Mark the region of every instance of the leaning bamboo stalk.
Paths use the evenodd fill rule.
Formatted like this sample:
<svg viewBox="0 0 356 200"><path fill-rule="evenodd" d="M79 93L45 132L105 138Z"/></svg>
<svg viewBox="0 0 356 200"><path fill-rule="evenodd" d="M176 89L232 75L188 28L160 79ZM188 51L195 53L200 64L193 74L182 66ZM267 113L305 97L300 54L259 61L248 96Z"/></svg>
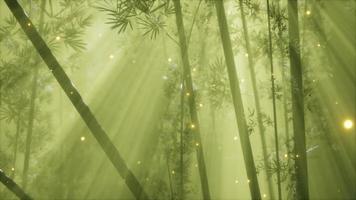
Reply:
<svg viewBox="0 0 356 200"><path fill-rule="evenodd" d="M196 149L200 178L202 191L203 195L203 199L207 200L211 199L209 188L207 173L204 157L203 146L202 141L201 143L200 127L195 99L195 93L193 89L193 84L191 71L189 59L188 55L188 51L185 32L184 30L184 26L181 8L180 0L173 0L174 4L176 19L176 23L178 31L179 39L181 54L183 65L183 72L185 83L187 97L189 105L189 109L192 123L191 126L191 130L194 135L195 140L196 144Z"/></svg>
<svg viewBox="0 0 356 200"><path fill-rule="evenodd" d="M293 119L294 141L294 152L296 157L295 161L296 183L296 191L297 199L301 199L305 200L309 199L307 166L306 149L305 129L304 112L303 82L302 75L302 69L300 51L300 39L299 35L298 14L298 0L288 0L288 18L289 40L289 52L291 73L292 103Z"/></svg>
<svg viewBox="0 0 356 200"><path fill-rule="evenodd" d="M249 33L247 25L247 21L244 12L243 0L239 0L239 4L241 12L241 17L243 28L244 38L246 47L250 76L251 78L252 88L254 95L255 108L256 108L257 123L261 139L262 150L263 158L263 162L265 167L265 171L267 180L268 191L271 199L275 199L274 194L274 192L271 174L268 169L269 169L268 155L267 148L266 138L265 133L266 135L266 130L263 124L261 106L258 88L257 87L256 75L255 70L255 66L252 54L250 43Z"/></svg>
<svg viewBox="0 0 356 200"><path fill-rule="evenodd" d="M32 199L29 195L25 193L23 189L10 178L0 169L0 182L1 182L10 190L20 199L23 200L32 200Z"/></svg>
<svg viewBox="0 0 356 200"><path fill-rule="evenodd" d="M228 27L223 2L222 0L215 0L215 4L220 32L223 47L225 58L230 84L236 119L237 120L238 130L240 137L245 166L247 172L247 176L249 180L249 184L251 196L252 199L261 199L261 197L254 160L246 121L240 88L236 70L235 64Z"/></svg>
<svg viewBox="0 0 356 200"><path fill-rule="evenodd" d="M67 75L44 41L39 34L29 18L28 18L23 9L16 0L5 0L7 5L36 49L64 91L92 133L118 172L124 180L136 199L148 199L148 196L145 192L142 186L132 172L128 168L125 162L118 151L89 108L84 102L77 89L76 89Z"/></svg>

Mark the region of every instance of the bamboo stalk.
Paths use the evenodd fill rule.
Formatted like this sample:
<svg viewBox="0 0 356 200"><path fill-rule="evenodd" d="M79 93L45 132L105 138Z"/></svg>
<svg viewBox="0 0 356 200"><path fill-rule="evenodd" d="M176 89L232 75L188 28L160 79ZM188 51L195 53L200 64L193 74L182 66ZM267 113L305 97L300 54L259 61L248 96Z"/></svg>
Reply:
<svg viewBox="0 0 356 200"><path fill-rule="evenodd" d="M246 18L244 12L243 0L239 0L239 4L241 11L241 16L243 27L244 38L246 46L247 55L250 75L252 84L252 87L254 95L254 99L256 110L257 119L257 123L261 139L262 150L263 156L263 162L265 167L265 171L267 180L268 191L271 199L275 199L274 194L274 192L271 174L268 169L269 169L268 155L267 148L266 138L265 136L266 132L265 128L263 124L261 107L258 88L257 87L256 75L254 61L252 56L252 52L250 44L249 32L247 26Z"/></svg>
<svg viewBox="0 0 356 200"><path fill-rule="evenodd" d="M27 131L25 148L24 167L23 169L22 186L25 190L26 189L28 180L28 171L29 167L31 146L32 140L33 128L35 113L35 103L37 96L37 91L38 83L37 85L38 77L38 70L37 66L34 70L32 86L31 93L30 104L29 117L29 121Z"/></svg>
<svg viewBox="0 0 356 200"><path fill-rule="evenodd" d="M195 98L195 94L193 89L193 85L190 65L189 61L187 44L186 40L186 36L184 31L184 27L182 14L180 0L173 0L174 4L176 19L176 23L178 31L179 39L181 54L183 65L183 71L186 89L187 98L189 103L189 109L192 123L191 126L191 131L194 135L195 140L196 144L196 149L200 179L203 196L203 199L207 200L211 199L209 188L207 173L204 157L203 146L202 141L201 143L200 126L196 106Z"/></svg>
<svg viewBox="0 0 356 200"><path fill-rule="evenodd" d="M270 9L270 4L269 0L266 1L267 4L268 34L269 45L268 46L269 51L268 52L270 62L271 82L272 101L273 109L274 132L275 140L276 159L277 171L277 183L278 199L280 200L282 199L281 186L281 178L280 171L281 167L280 167L279 146L278 130L277 117L276 105L275 86L275 82L274 67L273 58L272 37L271 30Z"/></svg>
<svg viewBox="0 0 356 200"><path fill-rule="evenodd" d="M306 149L305 129L304 114L304 105L303 88L302 69L300 51L300 39L299 35L298 14L298 0L288 0L288 16L289 38L289 50L291 74L292 100L293 119L294 141L294 151L296 157L295 161L296 183L296 187L297 199L309 200L308 179Z"/></svg>
<svg viewBox="0 0 356 200"><path fill-rule="evenodd" d="M16 0L5 0L7 5L38 52L66 94L90 130L118 172L124 180L136 199L149 199L142 186L132 172L128 168L122 157L101 126L89 108L84 102L77 89L76 89L67 75L44 41L38 33L31 21L26 15L22 8Z"/></svg>
<svg viewBox="0 0 356 200"><path fill-rule="evenodd" d="M0 110L2 106L2 100L3 102L2 97L3 93L2 88L3 86L1 78L0 79ZM0 120L0 152L2 149L2 120ZM1 10L1 6L0 8Z"/></svg>
<svg viewBox="0 0 356 200"><path fill-rule="evenodd" d="M247 176L249 180L249 184L251 196L252 199L261 199L260 188L259 188L255 165L247 126L246 119L245 119L243 103L237 75L233 53L231 45L231 41L228 29L223 0L215 0L215 4L220 32L228 73L235 112L238 127L238 131L240 136L243 155L245 163L245 167L247 172Z"/></svg>
<svg viewBox="0 0 356 200"><path fill-rule="evenodd" d="M184 101L185 103L184 92L185 88L184 81L184 73L182 73L181 82L182 80L182 85L180 97L180 122L181 120L180 129L180 171L181 169L180 178L180 199L183 200L184 200L184 126L185 122L184 117L185 114L184 109Z"/></svg>
<svg viewBox="0 0 356 200"><path fill-rule="evenodd" d="M283 86L284 84L283 91L283 115L285 128L284 129L286 137L286 148L289 153L290 147L289 143L290 139L289 123L288 114L288 106L287 99L288 101L287 95L288 91L287 90L287 82L286 71L283 66L284 65L285 53L284 49L283 36L282 37L283 32L280 26L278 28L278 37L279 39L278 46L281 58L280 59L280 63L282 80ZM280 0L278 0L277 5L277 9L279 14L281 12L280 7ZM290 156L288 156L288 163L290 160Z"/></svg>
<svg viewBox="0 0 356 200"><path fill-rule="evenodd" d="M22 185L24 189L26 189L28 180L28 172L30 159L32 138L33 131L34 127L35 109L37 96L38 80L39 70L36 66L33 72L33 76L30 101L30 107L29 111L28 122L26 140L25 149L24 164L22 178ZM46 0L41 0L41 4L40 6L41 10L39 22L39 32L43 32L42 31L44 20L44 12L46 4Z"/></svg>
<svg viewBox="0 0 356 200"><path fill-rule="evenodd" d="M10 178L0 169L0 182L1 182L10 190L20 199L23 200L32 200L32 199L29 195L25 193L23 189Z"/></svg>
<svg viewBox="0 0 356 200"><path fill-rule="evenodd" d="M20 133L21 128L20 127L21 123L20 114L19 115L16 122L16 133L15 138L14 151L13 158L12 162L13 162L12 166L15 170L16 169L17 152L18 146L17 148L18 144L18 141ZM12 173L12 174L9 176L14 177L15 173L15 171L14 169Z"/></svg>

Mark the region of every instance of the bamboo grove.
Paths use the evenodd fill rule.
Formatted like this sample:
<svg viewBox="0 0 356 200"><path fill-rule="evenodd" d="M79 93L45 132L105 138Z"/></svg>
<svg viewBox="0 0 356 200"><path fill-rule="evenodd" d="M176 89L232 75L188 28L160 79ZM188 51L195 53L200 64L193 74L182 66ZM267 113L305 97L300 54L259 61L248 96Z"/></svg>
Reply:
<svg viewBox="0 0 356 200"><path fill-rule="evenodd" d="M356 135L354 126L356 115L356 2L352 0L113 0L34 0L28 1L2 0L0 7L0 199L150 199L154 200L237 199L356 199Z"/></svg>

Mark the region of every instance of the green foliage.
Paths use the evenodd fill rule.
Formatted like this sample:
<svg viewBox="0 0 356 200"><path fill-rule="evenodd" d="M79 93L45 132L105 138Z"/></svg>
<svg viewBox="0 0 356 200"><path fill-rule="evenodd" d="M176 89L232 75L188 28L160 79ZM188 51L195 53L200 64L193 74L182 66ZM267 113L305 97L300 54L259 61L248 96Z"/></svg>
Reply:
<svg viewBox="0 0 356 200"><path fill-rule="evenodd" d="M7 162L18 171L22 171L17 166L16 154L24 153L25 149L26 137L24 133L28 131L30 120L34 120L32 142L32 146L30 150L31 157L36 157L46 146L48 142L52 140L52 135L55 130L52 126L52 115L48 109L53 93L52 79L47 70L43 72L40 70L41 60L13 16L9 14L0 25L0 39L1 43L0 52L0 89L1 95L0 120L4 126L0 129L7 132L1 132L2 136L6 136L6 140L1 142L1 146L6 144L6 153L12 157ZM86 8L88 2L84 0L76 1L70 1L64 0L56 3L58 12L54 12L52 5L38 12L33 12L30 17L36 27L49 45L52 51L58 51L63 48L81 52L85 47L83 40L84 31L91 23L91 16L86 13ZM29 120L30 100L32 93L33 73L35 69L40 71L36 84L39 89L35 97L34 118ZM24 8L28 6L34 10L39 8L40 1L24 2ZM44 12L44 23L39 24L39 14ZM33 177L32 173L29 177Z"/></svg>
<svg viewBox="0 0 356 200"><path fill-rule="evenodd" d="M143 30L143 36L148 36L152 39L155 39L159 33L163 30L166 25L163 19L169 15L174 13L173 7L169 0L127 0L107 0L100 2L95 6L98 10L103 12L108 15L108 20L106 23L110 25L112 29L116 29L119 34L125 32L129 26L131 30L132 29L136 28Z"/></svg>
<svg viewBox="0 0 356 200"><path fill-rule="evenodd" d="M218 57L208 66L208 70L203 71L207 81L205 81L204 89L202 90L206 91L209 102L212 105L213 109L220 109L224 106L226 102L231 102L231 95L229 89L229 82L228 80L226 67L224 58L220 57Z"/></svg>

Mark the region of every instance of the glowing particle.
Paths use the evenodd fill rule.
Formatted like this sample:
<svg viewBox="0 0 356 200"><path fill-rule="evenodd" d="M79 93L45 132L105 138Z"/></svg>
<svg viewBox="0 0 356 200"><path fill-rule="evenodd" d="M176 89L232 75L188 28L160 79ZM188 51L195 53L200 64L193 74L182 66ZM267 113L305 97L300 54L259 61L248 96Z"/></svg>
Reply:
<svg viewBox="0 0 356 200"><path fill-rule="evenodd" d="M237 135L236 137L235 135L233 139L236 141L238 139Z"/></svg>
<svg viewBox="0 0 356 200"><path fill-rule="evenodd" d="M241 83L244 83L245 81L245 79L241 79Z"/></svg>
<svg viewBox="0 0 356 200"><path fill-rule="evenodd" d="M194 145L199 146L199 143L198 142Z"/></svg>
<svg viewBox="0 0 356 200"><path fill-rule="evenodd" d="M15 168L13 167L12 166L11 171L15 171Z"/></svg>
<svg viewBox="0 0 356 200"><path fill-rule="evenodd" d="M140 165L141 163L141 161L137 161L137 165Z"/></svg>
<svg viewBox="0 0 356 200"><path fill-rule="evenodd" d="M172 62L172 58L168 58L168 62Z"/></svg>
<svg viewBox="0 0 356 200"><path fill-rule="evenodd" d="M200 102L199 107L203 107L203 104L201 103Z"/></svg>
<svg viewBox="0 0 356 200"><path fill-rule="evenodd" d="M309 10L307 10L306 13L306 15L311 15L311 11Z"/></svg>
<svg viewBox="0 0 356 200"><path fill-rule="evenodd" d="M235 184L238 184L240 182L237 180L235 180Z"/></svg>
<svg viewBox="0 0 356 200"><path fill-rule="evenodd" d="M112 55L111 53L109 56L110 59L113 59L114 57L113 53Z"/></svg>
<svg viewBox="0 0 356 200"><path fill-rule="evenodd" d="M248 57L250 55L247 53L245 53L245 57Z"/></svg>
<svg viewBox="0 0 356 200"><path fill-rule="evenodd" d="M193 68L192 71L195 72L196 72L196 68Z"/></svg>
<svg viewBox="0 0 356 200"><path fill-rule="evenodd" d="M248 178L247 183L250 183L250 180Z"/></svg>
<svg viewBox="0 0 356 200"><path fill-rule="evenodd" d="M321 47L321 44L319 43L318 42L317 47Z"/></svg>
<svg viewBox="0 0 356 200"><path fill-rule="evenodd" d="M195 124L191 124L190 126L193 130L195 128Z"/></svg>
<svg viewBox="0 0 356 200"><path fill-rule="evenodd" d="M175 174L175 171L173 170L170 172L173 174Z"/></svg>
<svg viewBox="0 0 356 200"><path fill-rule="evenodd" d="M288 154L285 154L284 157L287 158L288 158Z"/></svg>
<svg viewBox="0 0 356 200"><path fill-rule="evenodd" d="M31 24L30 21L29 23L28 21L27 26L29 26L30 28Z"/></svg>
<svg viewBox="0 0 356 200"><path fill-rule="evenodd" d="M186 96L190 96L190 93L188 92L187 91Z"/></svg>
<svg viewBox="0 0 356 200"><path fill-rule="evenodd" d="M86 138L83 136L79 139L82 141L85 141Z"/></svg>
<svg viewBox="0 0 356 200"><path fill-rule="evenodd" d="M349 119L346 119L343 123L344 128L347 129L351 129L353 126L353 121Z"/></svg>
<svg viewBox="0 0 356 200"><path fill-rule="evenodd" d="M165 76L162 76L163 81L164 80L167 80L168 78L168 77L164 75Z"/></svg>
<svg viewBox="0 0 356 200"><path fill-rule="evenodd" d="M266 198L268 196L265 194L263 194L263 198Z"/></svg>
<svg viewBox="0 0 356 200"><path fill-rule="evenodd" d="M56 39L58 41L62 38L59 36L57 36Z"/></svg>
<svg viewBox="0 0 356 200"><path fill-rule="evenodd" d="M296 154L296 158L299 158L299 154Z"/></svg>

